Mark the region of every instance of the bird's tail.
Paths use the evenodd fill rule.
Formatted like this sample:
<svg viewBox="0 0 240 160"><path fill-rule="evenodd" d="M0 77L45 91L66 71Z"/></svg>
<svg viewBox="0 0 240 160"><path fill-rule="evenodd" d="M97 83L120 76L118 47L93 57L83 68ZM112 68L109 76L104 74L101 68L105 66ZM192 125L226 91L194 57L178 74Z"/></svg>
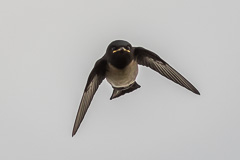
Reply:
<svg viewBox="0 0 240 160"><path fill-rule="evenodd" d="M129 86L125 88L114 88L112 95L110 99L111 100L120 96L125 95L123 94L131 92L141 87L140 85L139 85L135 82Z"/></svg>

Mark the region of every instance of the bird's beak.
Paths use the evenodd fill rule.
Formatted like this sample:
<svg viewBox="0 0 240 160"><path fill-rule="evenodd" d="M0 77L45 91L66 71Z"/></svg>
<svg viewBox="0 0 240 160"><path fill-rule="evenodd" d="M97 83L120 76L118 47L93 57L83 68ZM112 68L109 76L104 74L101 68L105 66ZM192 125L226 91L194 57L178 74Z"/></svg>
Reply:
<svg viewBox="0 0 240 160"><path fill-rule="evenodd" d="M113 53L123 50L130 53L130 50L126 49L123 47L120 48L116 50L113 50Z"/></svg>

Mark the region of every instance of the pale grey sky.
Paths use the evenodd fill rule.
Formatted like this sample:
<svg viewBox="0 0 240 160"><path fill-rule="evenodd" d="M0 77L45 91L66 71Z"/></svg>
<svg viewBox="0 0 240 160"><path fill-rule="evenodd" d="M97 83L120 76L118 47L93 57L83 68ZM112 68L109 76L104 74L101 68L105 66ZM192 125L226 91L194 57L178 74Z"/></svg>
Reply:
<svg viewBox="0 0 240 160"><path fill-rule="evenodd" d="M148 159L179 160L240 160L240 154L240 101L239 97L240 81L239 69L240 41L240 2L236 0L173 0L149 1L125 0L118 1L108 0L97 1L69 0L18 1L14 0L10 1L2 0L0 4L0 124L0 159L9 160L19 159L32 160L53 159L64 160L68 159L101 160L144 160ZM134 46L142 46L155 52L189 80L200 92L200 97L166 79L148 68L141 67L136 81L141 85L140 89L111 101L109 99L112 92L111 86L105 81L101 85L95 96L83 122L76 135L72 138L71 133L79 103L89 74L96 60L103 55L108 44L115 39L123 39L128 41Z"/></svg>

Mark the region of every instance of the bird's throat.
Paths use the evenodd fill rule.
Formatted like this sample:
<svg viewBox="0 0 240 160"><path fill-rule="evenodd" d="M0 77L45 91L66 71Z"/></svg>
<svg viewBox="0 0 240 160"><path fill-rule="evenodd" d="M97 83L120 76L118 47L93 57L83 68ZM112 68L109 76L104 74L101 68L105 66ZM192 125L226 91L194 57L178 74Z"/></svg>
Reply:
<svg viewBox="0 0 240 160"><path fill-rule="evenodd" d="M110 60L111 65L112 65L117 68L120 69L122 69L129 65L132 60L131 56L129 54L123 53L119 53L112 55L112 56Z"/></svg>

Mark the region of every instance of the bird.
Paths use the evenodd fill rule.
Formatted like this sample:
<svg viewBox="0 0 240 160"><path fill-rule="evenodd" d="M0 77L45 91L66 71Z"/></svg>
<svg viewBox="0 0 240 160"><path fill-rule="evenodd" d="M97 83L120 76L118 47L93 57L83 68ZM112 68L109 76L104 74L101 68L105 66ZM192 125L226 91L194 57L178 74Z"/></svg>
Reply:
<svg viewBox="0 0 240 160"><path fill-rule="evenodd" d="M110 100L131 92L141 87L136 81L136 78L138 74L138 65L142 65L148 67L157 72L168 79L182 86L196 94L200 96L200 92L186 79L166 62L155 53L149 50L142 47L134 47L128 42L124 40L115 40L109 44L103 57L97 60L88 78L82 97L76 117L72 133L72 137L75 135L80 125L83 120L85 115L96 92L99 86L105 78L109 82L113 89L113 92L110 98Z"/></svg>

